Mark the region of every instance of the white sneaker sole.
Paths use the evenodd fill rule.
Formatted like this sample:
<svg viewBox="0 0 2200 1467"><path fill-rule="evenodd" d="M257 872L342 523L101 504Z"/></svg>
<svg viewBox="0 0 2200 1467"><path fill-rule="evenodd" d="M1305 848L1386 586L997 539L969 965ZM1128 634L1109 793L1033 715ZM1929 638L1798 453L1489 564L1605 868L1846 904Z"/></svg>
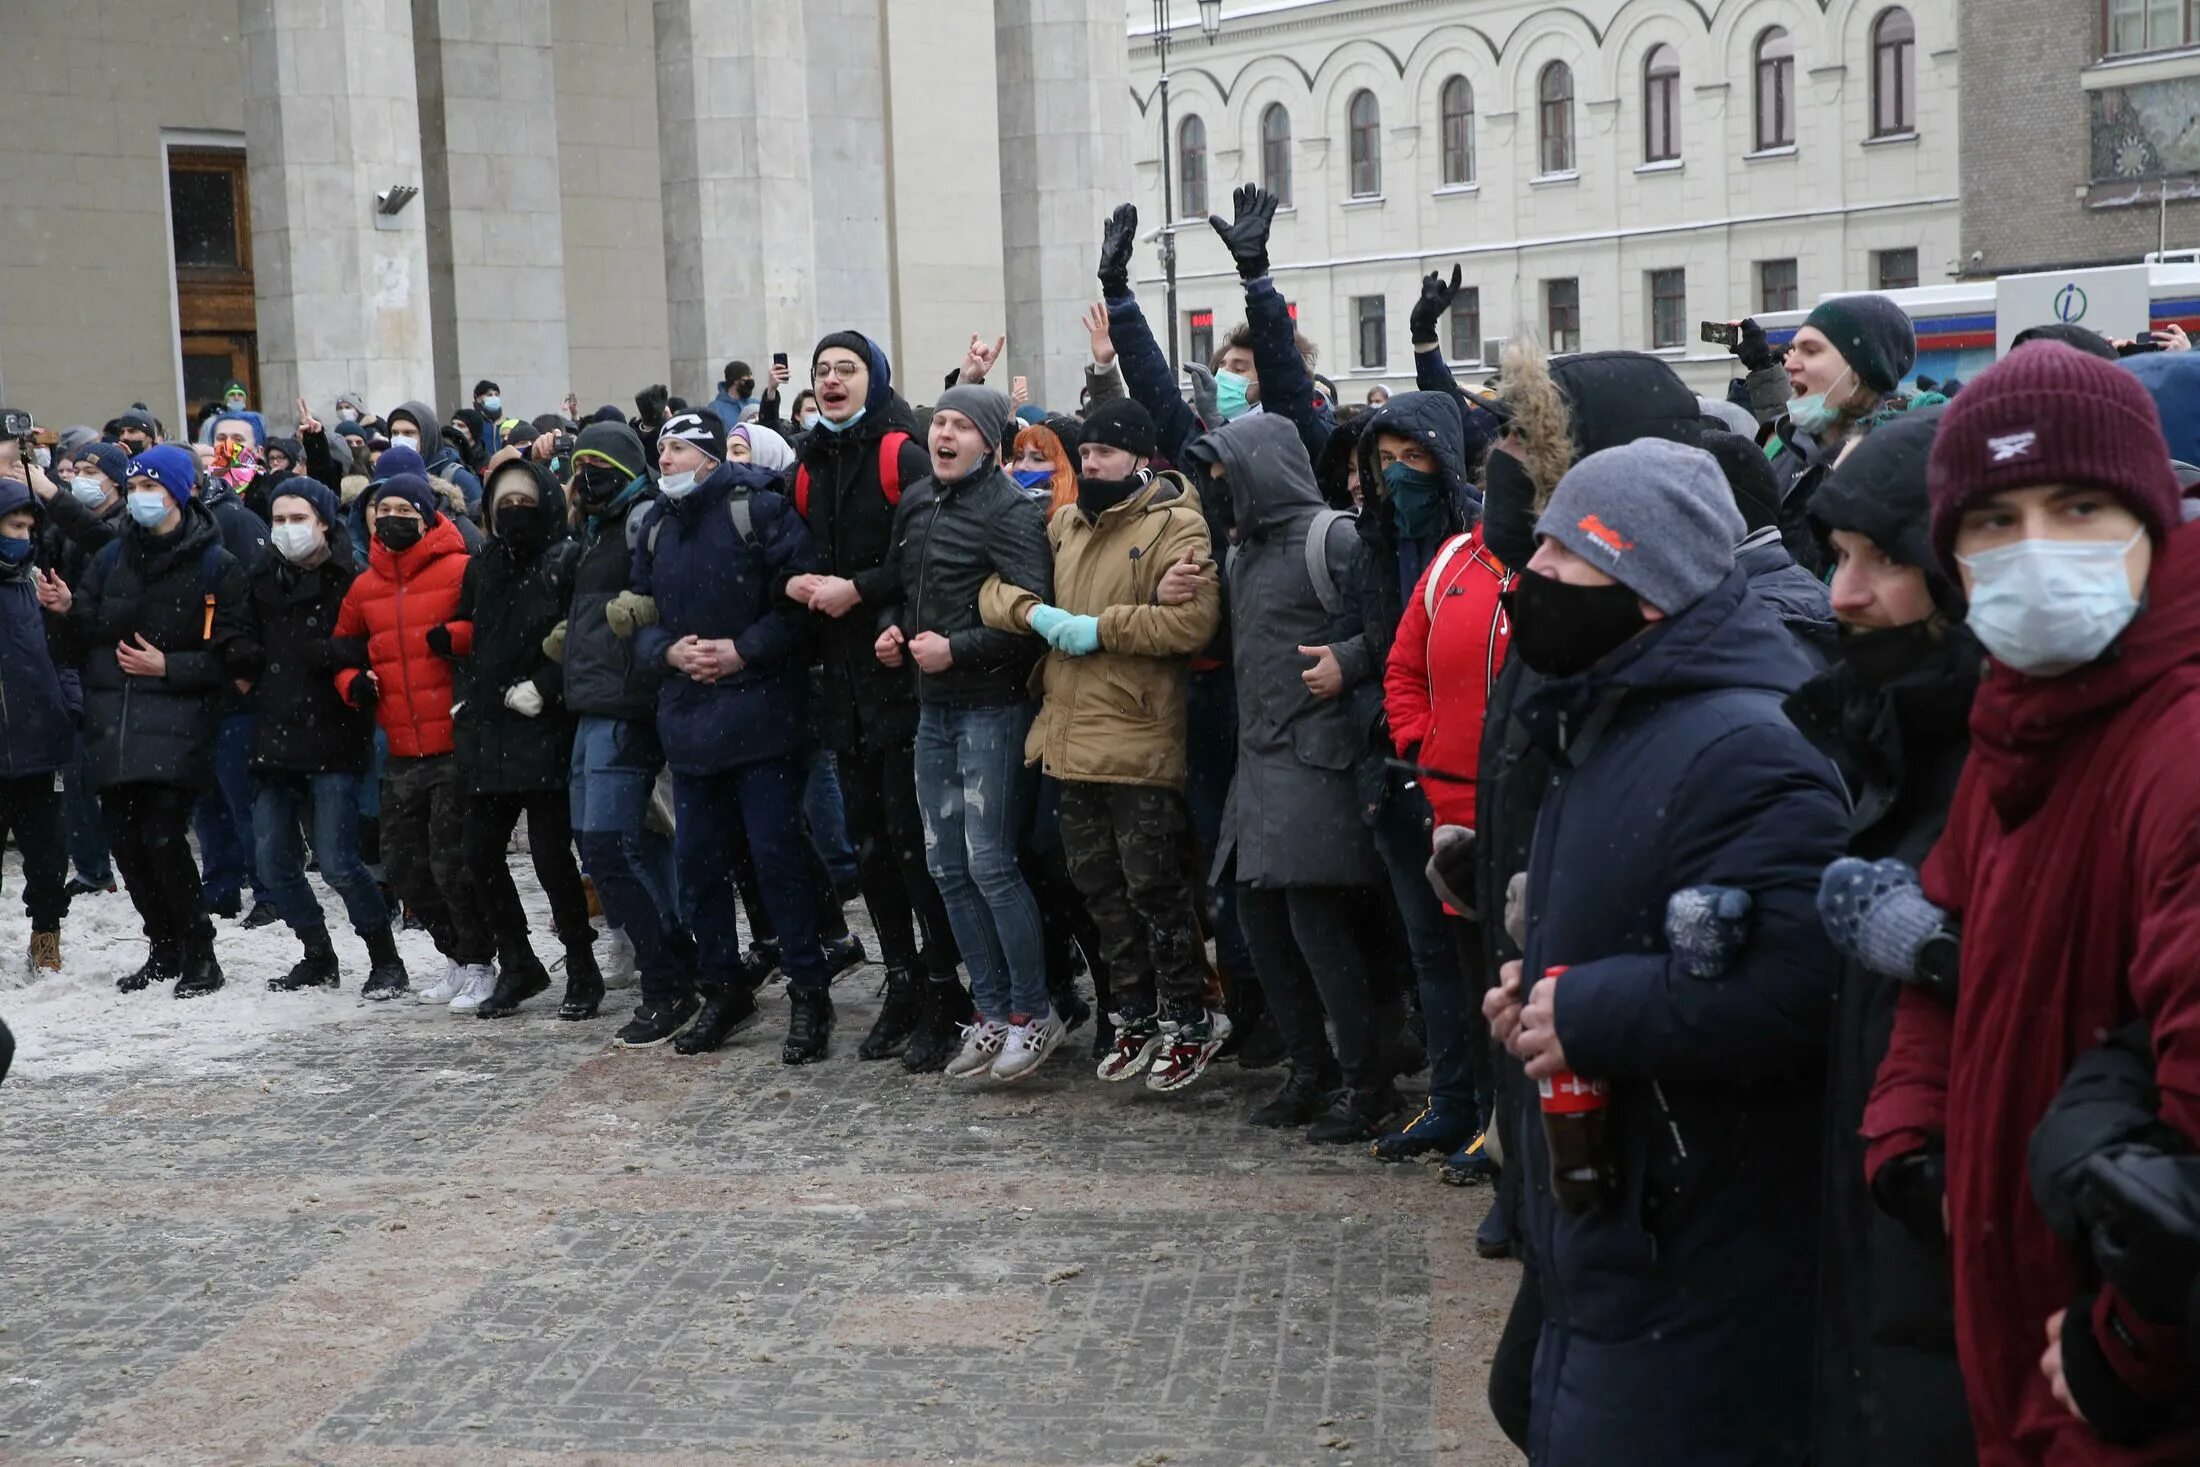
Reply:
<svg viewBox="0 0 2200 1467"><path fill-rule="evenodd" d="M1157 1034L1146 1042L1135 1058L1118 1070L1111 1071L1107 1065L1115 1056L1114 1050L1096 1066L1095 1075L1103 1081L1110 1083L1127 1083L1135 1080L1144 1072L1161 1049L1164 1040Z"/></svg>

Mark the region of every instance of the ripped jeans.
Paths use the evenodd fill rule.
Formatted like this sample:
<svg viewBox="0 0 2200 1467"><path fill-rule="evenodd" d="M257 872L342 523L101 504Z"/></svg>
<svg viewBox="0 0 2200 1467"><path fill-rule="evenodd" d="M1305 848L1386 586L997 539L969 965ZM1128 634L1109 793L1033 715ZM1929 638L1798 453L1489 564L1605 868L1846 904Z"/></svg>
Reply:
<svg viewBox="0 0 2200 1467"><path fill-rule="evenodd" d="M928 704L922 707L915 748L915 780L924 828L925 857L969 972L975 1006L986 1019L1006 1022L1015 1013L1040 1017L1051 1011L1039 907L1018 866L1018 848L1028 790L1022 749L1035 710L1027 703L993 707L957 708Z"/></svg>

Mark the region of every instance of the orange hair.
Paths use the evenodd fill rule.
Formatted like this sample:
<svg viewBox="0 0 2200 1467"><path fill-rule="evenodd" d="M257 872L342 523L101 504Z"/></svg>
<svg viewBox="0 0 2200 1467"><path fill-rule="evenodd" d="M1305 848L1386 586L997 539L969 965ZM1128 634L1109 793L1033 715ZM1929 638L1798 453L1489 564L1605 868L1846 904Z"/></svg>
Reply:
<svg viewBox="0 0 2200 1467"><path fill-rule="evenodd" d="M1052 496L1048 511L1049 516L1063 505L1075 502L1077 495L1077 473L1058 434L1043 425L1027 425L1019 431L1012 445L1012 455L1021 455L1026 448L1035 446L1052 465L1054 472L1049 484Z"/></svg>

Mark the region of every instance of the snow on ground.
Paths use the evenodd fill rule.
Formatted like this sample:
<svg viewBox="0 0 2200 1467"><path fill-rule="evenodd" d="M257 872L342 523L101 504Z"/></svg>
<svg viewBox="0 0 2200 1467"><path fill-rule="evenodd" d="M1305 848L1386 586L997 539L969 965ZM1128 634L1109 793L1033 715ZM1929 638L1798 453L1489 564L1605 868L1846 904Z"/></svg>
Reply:
<svg viewBox="0 0 2200 1467"><path fill-rule="evenodd" d="M18 1049L10 1081L159 1069L203 1075L243 1069L259 1048L295 1031L396 1021L401 1010L407 1019L466 1024L486 1022L402 999L369 1004L358 996L368 968L363 944L349 928L340 899L314 875L307 878L322 905L342 967L342 988L284 993L267 991L267 980L284 975L302 954L297 939L283 923L247 931L239 921L215 918L216 953L227 979L222 991L180 1002L162 985L122 994L115 981L143 963L147 945L127 891L76 897L62 929L63 972L28 980L29 925L21 905L20 859L10 849L0 870L0 1014L15 1034ZM554 1007L563 984L562 957L546 904L525 854L510 857L516 885L531 915L536 953L552 970L551 989L527 1008ZM398 944L416 989L442 972L443 963L425 932L399 932ZM606 1025L605 1038L632 1004L632 992L609 993L596 1025ZM599 961L605 960L608 945L598 940Z"/></svg>

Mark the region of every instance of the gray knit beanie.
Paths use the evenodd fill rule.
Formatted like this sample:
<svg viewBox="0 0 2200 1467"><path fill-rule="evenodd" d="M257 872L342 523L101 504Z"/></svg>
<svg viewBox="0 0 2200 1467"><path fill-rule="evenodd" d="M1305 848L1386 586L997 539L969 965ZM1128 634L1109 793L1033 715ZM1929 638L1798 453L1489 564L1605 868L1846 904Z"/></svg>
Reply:
<svg viewBox="0 0 2200 1467"><path fill-rule="evenodd" d="M942 392L933 411L949 410L958 412L970 420L996 452L1013 412L1009 397L996 389L980 385L959 385Z"/></svg>
<svg viewBox="0 0 2200 1467"><path fill-rule="evenodd" d="M1684 611L1726 579L1734 565L1733 548L1747 530L1718 462L1703 450L1668 440L1648 438L1593 453L1575 463L1560 481L1536 527L1537 534L1557 541L1671 617Z"/></svg>

